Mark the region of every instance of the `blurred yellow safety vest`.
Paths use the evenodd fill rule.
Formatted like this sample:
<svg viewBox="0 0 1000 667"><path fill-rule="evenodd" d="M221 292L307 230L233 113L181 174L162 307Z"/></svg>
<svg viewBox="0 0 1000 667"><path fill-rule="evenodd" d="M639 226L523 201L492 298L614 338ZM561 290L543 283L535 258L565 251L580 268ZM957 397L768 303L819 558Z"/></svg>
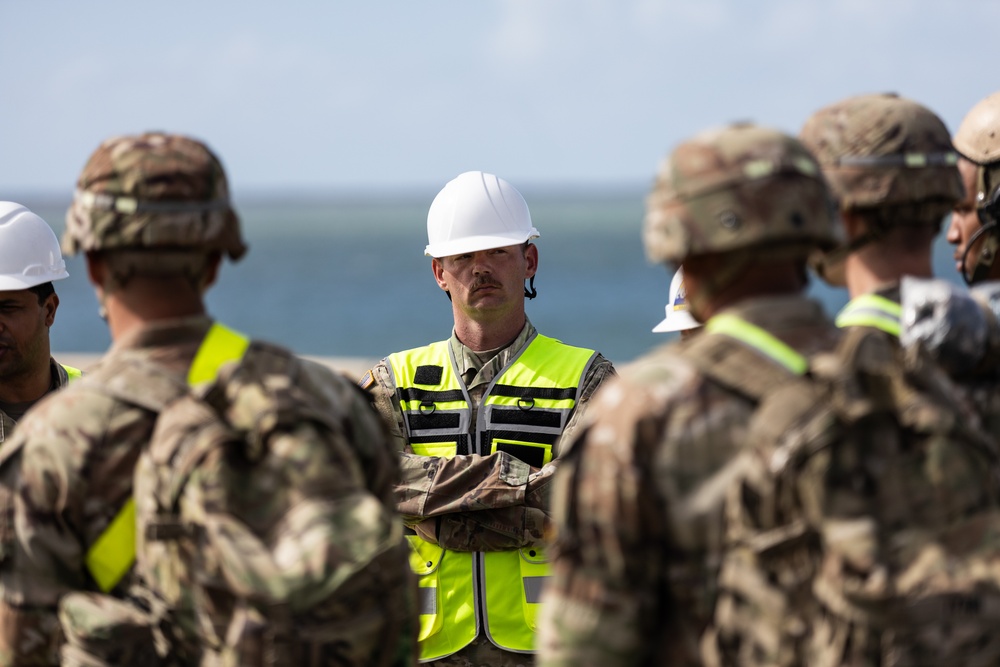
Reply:
<svg viewBox="0 0 1000 667"><path fill-rule="evenodd" d="M134 499L130 497L102 534L92 544L85 557L85 565L102 592L109 593L130 570L136 559L136 524ZM241 359L250 345L250 339L218 323L213 323L201 344L189 369L187 383L192 387L215 379L223 365Z"/></svg>
<svg viewBox="0 0 1000 667"><path fill-rule="evenodd" d="M471 399L458 373L448 340L390 355L388 360L405 421L409 446L414 454L450 458L456 455L479 454L484 456L503 450L538 469L556 456L556 443L574 411L587 372L597 355L595 351L570 346L536 333L489 385L478 412L474 431L471 427ZM547 557L541 547L495 552L461 552L448 550L410 534L411 568L419 577L420 661L428 661L451 655L471 643L483 628L492 643L507 651L533 653L541 589L548 575Z"/></svg>
<svg viewBox="0 0 1000 667"><path fill-rule="evenodd" d="M835 319L836 326L840 328L859 326L874 327L898 338L901 330L901 317L902 309L901 305L885 297L875 294L864 294L853 299L845 305Z"/></svg>
<svg viewBox="0 0 1000 667"><path fill-rule="evenodd" d="M725 335L740 341L768 358L784 367L795 375L803 375L808 369L809 363L808 359L780 340L765 330L755 325L749 323L735 315L727 313L721 313L710 318L705 325L705 332Z"/></svg>

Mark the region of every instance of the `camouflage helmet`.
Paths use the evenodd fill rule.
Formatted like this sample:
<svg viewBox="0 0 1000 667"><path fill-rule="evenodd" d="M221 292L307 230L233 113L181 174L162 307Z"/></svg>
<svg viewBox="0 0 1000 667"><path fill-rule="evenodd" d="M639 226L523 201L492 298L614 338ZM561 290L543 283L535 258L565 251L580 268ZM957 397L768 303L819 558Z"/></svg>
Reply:
<svg viewBox="0 0 1000 667"><path fill-rule="evenodd" d="M986 165L1000 161L1000 91L990 95L976 104L966 115L953 139L954 147L962 156L979 165Z"/></svg>
<svg viewBox="0 0 1000 667"><path fill-rule="evenodd" d="M691 256L740 250L749 248L800 247L804 255L814 248L836 245L838 239L829 192L815 160L799 141L778 131L749 124L737 124L704 132L677 146L664 162L648 198L644 230L644 241L649 259L654 262L680 262Z"/></svg>
<svg viewBox="0 0 1000 667"><path fill-rule="evenodd" d="M961 156L976 166L976 192L972 193L977 208L982 209L988 206L996 207L1000 187L1000 92L992 94L979 102L967 113L953 139L954 146Z"/></svg>
<svg viewBox="0 0 1000 667"><path fill-rule="evenodd" d="M963 188L948 130L940 118L924 106L893 94L871 94L852 97L821 109L807 120L800 133L800 139L816 156L842 209L847 210L936 201L949 206L962 198Z"/></svg>
<svg viewBox="0 0 1000 667"><path fill-rule="evenodd" d="M151 250L218 250L237 260L246 252L237 215L230 203L226 176L222 164L204 143L182 135L152 132L136 136L117 136L104 141L91 156L80 175L72 204L67 213L62 245L65 254L114 249Z"/></svg>

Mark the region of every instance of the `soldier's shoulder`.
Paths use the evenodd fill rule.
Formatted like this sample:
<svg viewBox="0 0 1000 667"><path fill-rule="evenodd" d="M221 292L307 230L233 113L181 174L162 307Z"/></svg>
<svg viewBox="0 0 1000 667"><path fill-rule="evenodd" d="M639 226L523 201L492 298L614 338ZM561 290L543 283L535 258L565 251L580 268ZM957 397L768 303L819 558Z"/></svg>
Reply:
<svg viewBox="0 0 1000 667"><path fill-rule="evenodd" d="M14 434L4 446L5 461L17 454L29 461L33 469L83 465L92 451L108 442L111 431L117 427L127 431L131 422L145 418L149 414L128 405L111 395L98 390L94 386L75 384L48 395L31 409L18 424ZM133 410L131 418L125 413Z"/></svg>
<svg viewBox="0 0 1000 667"><path fill-rule="evenodd" d="M619 375L627 386L631 386L638 390L649 391L662 395L678 391L682 388L705 380L705 377L694 364L684 357L681 345L677 343L667 343L656 348L617 369Z"/></svg>

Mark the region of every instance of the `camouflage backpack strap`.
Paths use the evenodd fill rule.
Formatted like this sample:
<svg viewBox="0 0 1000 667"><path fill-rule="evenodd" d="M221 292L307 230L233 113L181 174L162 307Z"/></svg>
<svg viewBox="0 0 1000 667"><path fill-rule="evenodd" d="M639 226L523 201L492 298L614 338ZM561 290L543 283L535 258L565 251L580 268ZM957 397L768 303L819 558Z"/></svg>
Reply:
<svg viewBox="0 0 1000 667"><path fill-rule="evenodd" d="M169 405L188 392L188 388L165 368L138 351L126 350L112 355L101 362L101 373L84 376L77 382L129 405L134 405L159 415ZM85 556L85 565L101 592L108 593L114 589L131 568L135 560L135 526L136 512L134 495L127 500L105 529L90 546Z"/></svg>
<svg viewBox="0 0 1000 667"><path fill-rule="evenodd" d="M187 478L208 453L228 442L240 439L229 426L224 415L227 392L225 379L242 366L255 345L245 336L215 322L207 334L189 368L183 393L171 404L169 413L159 420L148 449L149 458L159 468L158 477L161 483L155 484L161 515L158 521L147 526L147 538L156 540L173 538L177 517L170 518ZM203 436L207 431L211 437Z"/></svg>

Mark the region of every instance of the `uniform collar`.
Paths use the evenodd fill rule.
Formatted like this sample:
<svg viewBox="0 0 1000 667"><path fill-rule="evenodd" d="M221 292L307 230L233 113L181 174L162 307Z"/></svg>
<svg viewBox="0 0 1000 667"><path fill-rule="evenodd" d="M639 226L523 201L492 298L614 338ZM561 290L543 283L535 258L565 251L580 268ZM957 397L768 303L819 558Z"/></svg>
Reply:
<svg viewBox="0 0 1000 667"><path fill-rule="evenodd" d="M449 345L457 365L457 371L464 380L469 388L482 383L489 383L500 370L507 366L515 354L522 349L529 339L536 333L536 330L526 317L525 325L517 336L508 344L496 350L477 352L461 343L454 331L449 341ZM474 370L475 376L469 379Z"/></svg>

